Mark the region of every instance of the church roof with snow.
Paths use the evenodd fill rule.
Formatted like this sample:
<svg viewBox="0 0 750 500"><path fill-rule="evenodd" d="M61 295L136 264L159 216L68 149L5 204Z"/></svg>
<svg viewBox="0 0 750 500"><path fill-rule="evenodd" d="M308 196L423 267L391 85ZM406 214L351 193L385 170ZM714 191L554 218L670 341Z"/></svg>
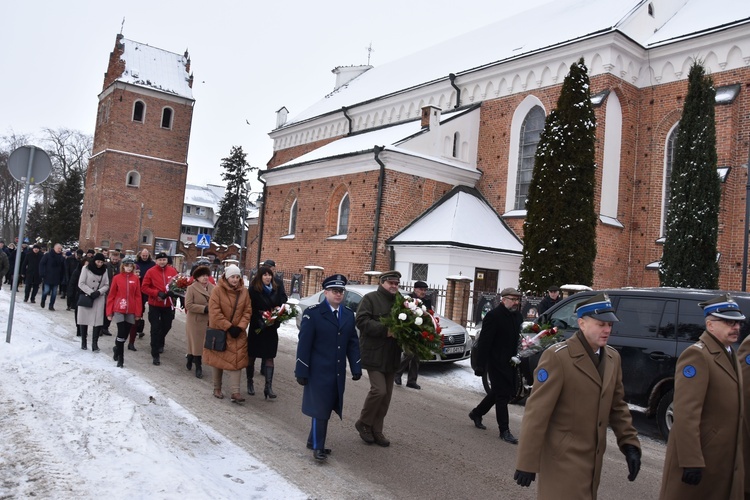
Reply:
<svg viewBox="0 0 750 500"><path fill-rule="evenodd" d="M523 247L522 243L476 189L459 185L444 196L422 215L386 242L390 245L450 246L507 253L520 254Z"/></svg>
<svg viewBox="0 0 750 500"><path fill-rule="evenodd" d="M125 64L125 68L118 81L153 89L190 99L193 99L192 90L190 86L190 76L188 72L189 62L187 52L183 55L170 52L141 43L123 38L119 41L125 46L121 59Z"/></svg>
<svg viewBox="0 0 750 500"><path fill-rule="evenodd" d="M645 49L651 48L737 25L750 23L750 2L734 0L672 0L668 2L656 2L652 0L555 0L549 3L526 11L438 44L416 53L371 69L350 81L287 122L284 126L289 126L329 113L338 112L345 106L350 106L447 79L449 74L461 75L481 68L503 63L617 31Z"/></svg>

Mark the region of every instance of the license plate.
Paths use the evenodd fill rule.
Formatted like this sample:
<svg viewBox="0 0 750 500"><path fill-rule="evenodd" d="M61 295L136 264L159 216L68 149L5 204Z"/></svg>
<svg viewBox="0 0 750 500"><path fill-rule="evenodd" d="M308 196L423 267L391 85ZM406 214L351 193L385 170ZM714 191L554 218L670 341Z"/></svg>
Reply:
<svg viewBox="0 0 750 500"><path fill-rule="evenodd" d="M447 355L450 354L463 353L464 351L464 347L462 346L458 346L454 347L444 347L443 350L443 354Z"/></svg>

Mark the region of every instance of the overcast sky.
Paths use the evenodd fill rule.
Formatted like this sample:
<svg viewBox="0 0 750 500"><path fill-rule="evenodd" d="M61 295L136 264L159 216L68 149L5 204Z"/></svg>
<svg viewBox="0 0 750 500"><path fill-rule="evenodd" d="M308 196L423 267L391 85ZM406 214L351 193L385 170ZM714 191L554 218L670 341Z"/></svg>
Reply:
<svg viewBox="0 0 750 500"><path fill-rule="evenodd" d="M523 3L504 0L357 0L288 0L283 2L170 0L110 2L75 0L9 0L3 2L0 33L0 135L39 135L44 128L69 128L93 135L97 104L110 54L125 17L122 33L126 38L180 54L188 48L195 77L193 88L195 103L190 146L188 182L195 184L222 183L220 163L234 145L242 146L251 165L264 169L274 147L268 135L275 125L275 111L285 105L293 117L334 89L333 67L367 63L367 47L372 44L371 64L377 66L550 0L529 0Z"/></svg>

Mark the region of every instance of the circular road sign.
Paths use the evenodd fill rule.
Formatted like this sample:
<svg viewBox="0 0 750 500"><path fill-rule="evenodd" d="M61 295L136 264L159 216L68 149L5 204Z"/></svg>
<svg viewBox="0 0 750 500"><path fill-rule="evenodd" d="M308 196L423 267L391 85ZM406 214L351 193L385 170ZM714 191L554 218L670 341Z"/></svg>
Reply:
<svg viewBox="0 0 750 500"><path fill-rule="evenodd" d="M35 146L23 146L14 150L11 154L8 160L8 168L13 178L20 182L28 182L31 184L38 184L43 182L48 178L52 171L52 166L51 161L47 153L43 150ZM29 169L29 161L33 151L33 157L31 167L31 174L28 179Z"/></svg>

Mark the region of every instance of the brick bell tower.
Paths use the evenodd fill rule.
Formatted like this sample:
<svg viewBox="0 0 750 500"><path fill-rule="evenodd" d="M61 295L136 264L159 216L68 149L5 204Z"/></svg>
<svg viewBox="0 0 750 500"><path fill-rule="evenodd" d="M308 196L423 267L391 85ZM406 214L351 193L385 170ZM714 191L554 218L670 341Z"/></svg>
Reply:
<svg viewBox="0 0 750 500"><path fill-rule="evenodd" d="M171 255L176 252L176 243L179 238L188 165L187 160L194 103L192 92L193 77L190 73L190 59L187 51L181 55L129 40L118 34L104 79L103 89L100 93L92 153L87 172L79 240L81 248L104 248L136 251L146 247L153 252L165 251Z"/></svg>

